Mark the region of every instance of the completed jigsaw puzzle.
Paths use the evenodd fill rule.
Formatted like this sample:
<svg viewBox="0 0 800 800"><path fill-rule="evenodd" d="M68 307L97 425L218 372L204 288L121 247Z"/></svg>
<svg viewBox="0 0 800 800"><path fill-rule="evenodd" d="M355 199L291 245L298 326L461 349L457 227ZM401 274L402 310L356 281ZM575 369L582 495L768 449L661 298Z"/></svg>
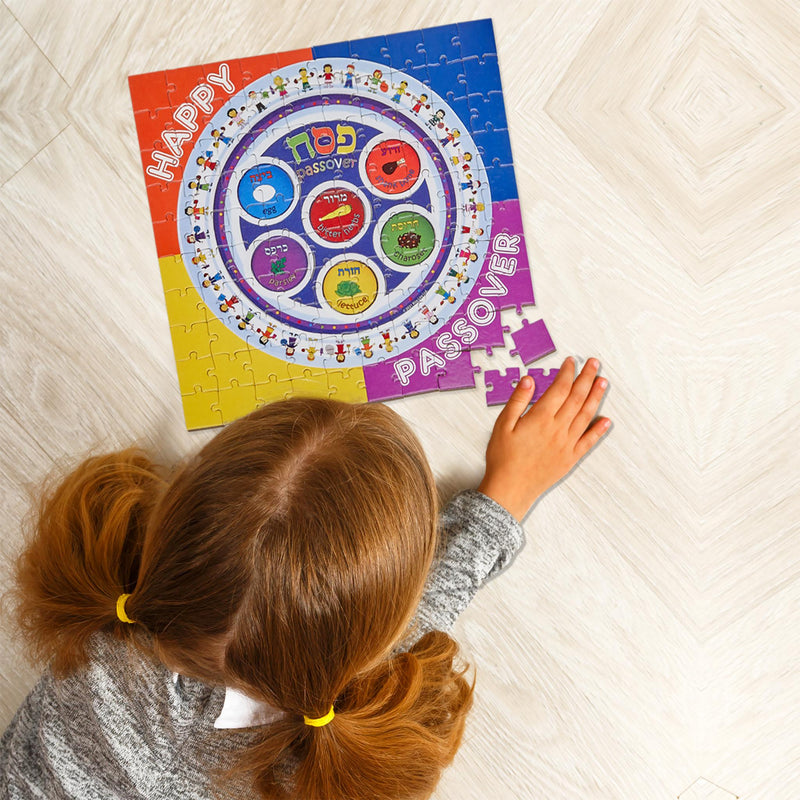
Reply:
<svg viewBox="0 0 800 800"><path fill-rule="evenodd" d="M350 401L382 400L425 391L475 386L470 350L504 345L500 309L534 304L491 20L484 20L135 76L129 79L187 426L195 429L225 423L266 402L298 393L331 396ZM513 333L516 349L527 364L555 349L543 321ZM493 399L513 385L493 385Z"/></svg>

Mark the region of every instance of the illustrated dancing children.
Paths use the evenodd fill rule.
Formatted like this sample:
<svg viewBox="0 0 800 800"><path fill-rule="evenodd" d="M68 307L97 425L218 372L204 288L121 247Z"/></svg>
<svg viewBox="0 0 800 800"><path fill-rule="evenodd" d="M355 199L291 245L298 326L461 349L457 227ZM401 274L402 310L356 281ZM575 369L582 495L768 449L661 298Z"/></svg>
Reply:
<svg viewBox="0 0 800 800"><path fill-rule="evenodd" d="M368 86L368 91L372 93L376 93L378 88L381 83L383 74L381 70L377 69L373 71L372 76L368 76L367 80L364 84Z"/></svg>
<svg viewBox="0 0 800 800"><path fill-rule="evenodd" d="M275 88L270 90L274 93L276 91L278 92L280 97L283 98L287 96L288 92L286 88L286 84L285 79L278 75L277 74L273 80Z"/></svg>
<svg viewBox="0 0 800 800"><path fill-rule="evenodd" d="M394 95L391 98L393 102L399 103L402 97L406 94L406 90L408 85L407 81L401 81L399 85L392 87L396 90Z"/></svg>
<svg viewBox="0 0 800 800"><path fill-rule="evenodd" d="M418 98L415 98L415 102L412 108L412 111L418 114L423 106L427 109L430 107L425 103L428 98L427 94L422 93Z"/></svg>

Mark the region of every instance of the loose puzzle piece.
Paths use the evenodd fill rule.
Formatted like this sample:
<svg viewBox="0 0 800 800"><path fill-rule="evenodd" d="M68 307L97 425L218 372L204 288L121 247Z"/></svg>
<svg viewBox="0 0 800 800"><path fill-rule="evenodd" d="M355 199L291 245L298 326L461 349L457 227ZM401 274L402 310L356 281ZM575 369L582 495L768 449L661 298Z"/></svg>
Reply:
<svg viewBox="0 0 800 800"><path fill-rule="evenodd" d="M531 323L527 319L523 319L521 328L511 333L516 348L510 351L511 355L519 356L526 366L527 365L555 351L555 346L543 320Z"/></svg>
<svg viewBox="0 0 800 800"><path fill-rule="evenodd" d="M266 402L295 394L331 396L350 401L382 400L423 392L476 386L471 352L505 345L500 310L535 304L511 154L496 46L490 19L129 77L129 82L187 425L194 428L225 423ZM524 324L513 336L518 353L526 364L553 348L543 323Z"/></svg>
<svg viewBox="0 0 800 800"><path fill-rule="evenodd" d="M505 372L498 370L487 370L484 374L486 389L486 401L489 406L505 404L508 400L521 377L519 368L509 368ZM553 382L558 373L557 369L546 370L536 369L531 369L526 372L534 379L535 387L531 403L535 403Z"/></svg>

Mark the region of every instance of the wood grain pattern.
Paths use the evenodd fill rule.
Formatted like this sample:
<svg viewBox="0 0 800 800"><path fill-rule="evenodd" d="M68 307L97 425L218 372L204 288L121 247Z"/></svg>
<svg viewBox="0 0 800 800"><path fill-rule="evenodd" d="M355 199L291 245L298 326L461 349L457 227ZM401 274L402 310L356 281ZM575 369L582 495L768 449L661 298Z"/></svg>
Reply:
<svg viewBox="0 0 800 800"><path fill-rule="evenodd" d="M496 7L494 18L520 194L539 307L560 350L541 364L555 367L566 354L599 355L612 386L603 409L616 426L594 454L541 500L527 521L528 545L508 572L484 589L458 625L457 636L478 671L478 700L461 750L436 793L441 798L794 799L800 785L800 685L797 680L800 580L798 285L800 182L800 13L796 4L780 0L516 2ZM126 75L485 16L493 10L476 1L440 7L416 0L388 8L377 0L350 6L246 1L191 3L5 0L0 5L0 134L0 213L4 244L0 268L0 478L5 508L0 539L0 589L7 586L30 490L57 462L138 440L171 460L197 447L213 434L183 430L178 388L127 89ZM445 493L478 482L485 443L495 415L477 391L408 398L391 404L418 430ZM24 660L5 611L0 628L0 726L4 726L38 675ZM479 359L484 368L512 363L501 355Z"/></svg>

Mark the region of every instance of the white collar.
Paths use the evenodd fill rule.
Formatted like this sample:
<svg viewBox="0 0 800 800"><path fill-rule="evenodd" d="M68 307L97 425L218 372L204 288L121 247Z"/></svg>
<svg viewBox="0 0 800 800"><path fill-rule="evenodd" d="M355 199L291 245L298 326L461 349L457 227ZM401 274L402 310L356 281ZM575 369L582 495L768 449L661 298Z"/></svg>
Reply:
<svg viewBox="0 0 800 800"><path fill-rule="evenodd" d="M283 716L283 712L262 701L254 699L237 690L230 687L226 687L225 697L222 709L214 724L215 729L230 729L250 727L268 724Z"/></svg>
<svg viewBox="0 0 800 800"><path fill-rule="evenodd" d="M283 716L283 712L262 701L250 697L236 689L226 686L223 707L214 724L216 729L237 729L258 726L268 724ZM173 673L173 682L177 684L179 673Z"/></svg>

